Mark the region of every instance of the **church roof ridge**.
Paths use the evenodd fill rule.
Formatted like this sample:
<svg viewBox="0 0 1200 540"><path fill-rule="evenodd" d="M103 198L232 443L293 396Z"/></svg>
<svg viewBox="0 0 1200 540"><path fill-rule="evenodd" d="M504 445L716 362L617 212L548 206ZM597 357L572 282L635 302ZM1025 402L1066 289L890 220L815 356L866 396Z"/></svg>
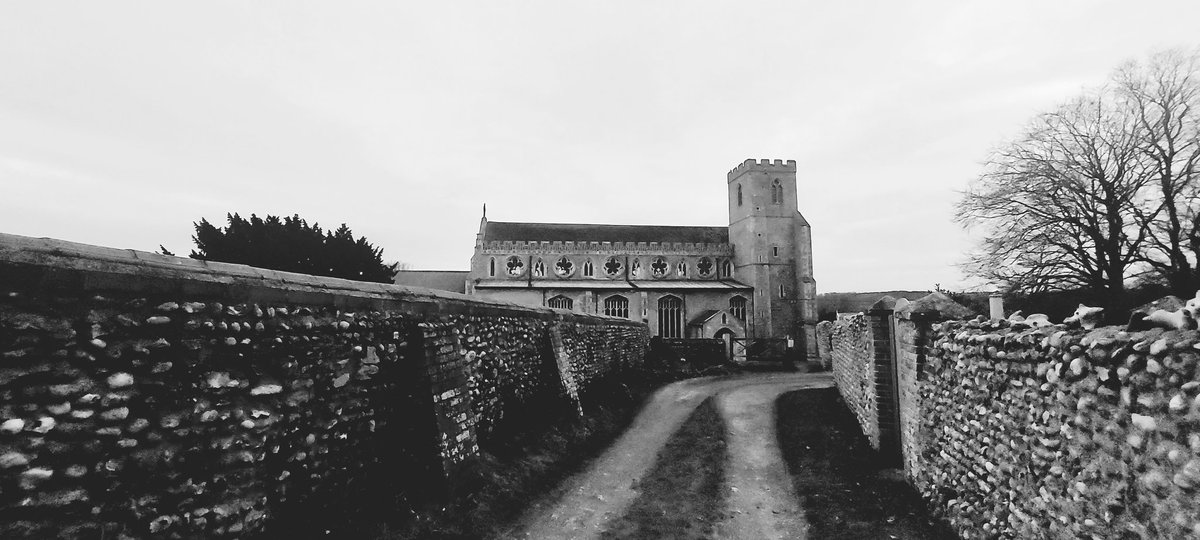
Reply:
<svg viewBox="0 0 1200 540"><path fill-rule="evenodd" d="M729 243L728 226L634 225L612 224L563 223L511 222L488 221L484 233L483 241L565 241L588 242L670 242L718 244Z"/></svg>

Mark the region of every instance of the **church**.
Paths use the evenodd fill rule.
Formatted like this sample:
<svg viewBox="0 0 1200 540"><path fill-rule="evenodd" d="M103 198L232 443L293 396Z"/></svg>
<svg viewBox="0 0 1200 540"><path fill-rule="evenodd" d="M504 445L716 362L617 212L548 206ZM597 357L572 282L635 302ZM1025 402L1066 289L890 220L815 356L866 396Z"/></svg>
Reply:
<svg viewBox="0 0 1200 540"><path fill-rule="evenodd" d="M640 320L648 325L652 334L666 338L705 338L792 339L815 358L816 290L813 275L810 225L797 209L796 161L746 160L727 174L729 226L657 226L499 222L482 218L463 292L493 299ZM422 285L420 271L397 277L397 284Z"/></svg>

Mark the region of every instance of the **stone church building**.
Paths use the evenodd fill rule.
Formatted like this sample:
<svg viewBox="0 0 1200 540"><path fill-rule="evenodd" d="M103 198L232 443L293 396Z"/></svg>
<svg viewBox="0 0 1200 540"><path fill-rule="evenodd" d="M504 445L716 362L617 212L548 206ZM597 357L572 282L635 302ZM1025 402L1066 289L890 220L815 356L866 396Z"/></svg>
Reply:
<svg viewBox="0 0 1200 540"><path fill-rule="evenodd" d="M805 343L810 358L815 356L816 293L813 275L810 225L797 209L796 161L746 160L727 174L729 219L728 227L684 226L650 226L500 222L482 219L465 285L465 293L507 301L646 321L654 335L672 338L792 338L798 346Z"/></svg>

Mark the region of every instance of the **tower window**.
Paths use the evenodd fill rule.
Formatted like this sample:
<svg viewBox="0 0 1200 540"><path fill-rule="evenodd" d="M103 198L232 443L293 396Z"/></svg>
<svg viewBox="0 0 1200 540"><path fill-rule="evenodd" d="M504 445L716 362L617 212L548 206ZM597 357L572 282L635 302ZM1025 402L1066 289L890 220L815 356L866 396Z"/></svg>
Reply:
<svg viewBox="0 0 1200 540"><path fill-rule="evenodd" d="M738 183L736 190L737 204L739 207L743 205L743 199L742 186Z"/></svg>
<svg viewBox="0 0 1200 540"><path fill-rule="evenodd" d="M604 314L610 316L628 318L629 314L629 301L623 296L615 295L604 299Z"/></svg>
<svg viewBox="0 0 1200 540"><path fill-rule="evenodd" d="M489 277L494 277L496 274L496 260L493 256L489 261Z"/></svg>
<svg viewBox="0 0 1200 540"><path fill-rule="evenodd" d="M780 256L779 255L779 247L777 246L772 246L772 255L776 257Z"/></svg>
<svg viewBox="0 0 1200 540"><path fill-rule="evenodd" d="M659 336L665 338L681 338L683 327L683 309L682 300L677 297L668 295L661 298L658 303L659 319Z"/></svg>
<svg viewBox="0 0 1200 540"><path fill-rule="evenodd" d="M775 179L772 184L771 189L772 204L781 204L783 201L783 187L781 183L778 179Z"/></svg>
<svg viewBox="0 0 1200 540"><path fill-rule="evenodd" d="M547 301L547 306L551 308L564 309L569 310L573 308L573 303L572 299L559 295L558 295L551 298Z"/></svg>
<svg viewBox="0 0 1200 540"><path fill-rule="evenodd" d="M729 312L735 317L739 319L745 320L746 316L746 307L747 303L746 298L739 296L733 296L729 302Z"/></svg>
<svg viewBox="0 0 1200 540"><path fill-rule="evenodd" d="M779 286L779 297L781 298L785 298L785 286L781 283Z"/></svg>
<svg viewBox="0 0 1200 540"><path fill-rule="evenodd" d="M593 265L590 259L589 259L584 262L582 269L583 276L588 277L592 277L594 274L594 270Z"/></svg>

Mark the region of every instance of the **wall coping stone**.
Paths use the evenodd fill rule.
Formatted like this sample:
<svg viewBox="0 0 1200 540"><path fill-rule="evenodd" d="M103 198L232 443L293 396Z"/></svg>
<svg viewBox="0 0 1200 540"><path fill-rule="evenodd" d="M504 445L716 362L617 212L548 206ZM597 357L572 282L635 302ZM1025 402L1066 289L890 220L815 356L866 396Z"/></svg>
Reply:
<svg viewBox="0 0 1200 540"><path fill-rule="evenodd" d="M444 291L399 285L357 281L256 268L246 265L199 260L134 250L105 247L48 238L38 238L0 233L0 279L9 291L101 292L211 297L249 302L281 302L312 305L331 305L348 309L394 309L431 315L484 315L529 317L544 320L560 320L583 324L646 326L641 322L595 314L583 314L557 309L521 305Z"/></svg>

